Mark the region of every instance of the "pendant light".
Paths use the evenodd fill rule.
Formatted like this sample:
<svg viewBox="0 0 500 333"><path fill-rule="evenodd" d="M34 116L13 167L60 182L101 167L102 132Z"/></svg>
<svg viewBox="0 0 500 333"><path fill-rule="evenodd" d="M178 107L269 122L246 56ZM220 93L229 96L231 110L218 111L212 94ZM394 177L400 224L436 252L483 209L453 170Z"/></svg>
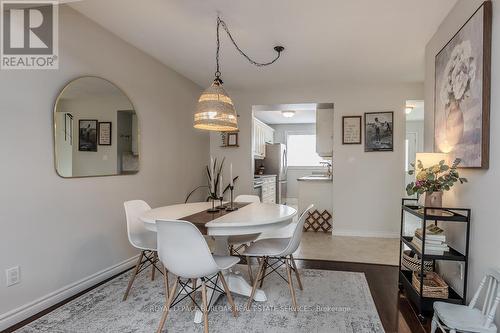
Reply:
<svg viewBox="0 0 500 333"><path fill-rule="evenodd" d="M274 49L278 54L272 61L265 63L260 63L253 60L244 53L236 43L229 30L225 22L219 17L217 17L216 71L214 80L210 87L205 90L201 95L198 101L196 112L194 116L194 127L200 129L215 131L226 132L238 131L237 114L231 99L224 89L221 77L219 58L220 48L220 27L222 26L229 37L231 42L242 56L243 56L252 64L259 67L270 65L278 59L285 47L275 45Z"/></svg>

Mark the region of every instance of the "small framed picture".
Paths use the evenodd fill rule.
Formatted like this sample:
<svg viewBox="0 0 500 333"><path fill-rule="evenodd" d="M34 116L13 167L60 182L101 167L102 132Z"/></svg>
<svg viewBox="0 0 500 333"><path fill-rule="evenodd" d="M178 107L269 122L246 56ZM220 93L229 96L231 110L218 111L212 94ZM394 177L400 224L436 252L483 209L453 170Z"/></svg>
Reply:
<svg viewBox="0 0 500 333"><path fill-rule="evenodd" d="M343 139L342 144L362 144L362 116L343 116L342 131Z"/></svg>
<svg viewBox="0 0 500 333"><path fill-rule="evenodd" d="M238 133L236 132L232 132L234 133L227 133L227 146L230 147L238 147Z"/></svg>
<svg viewBox="0 0 500 333"><path fill-rule="evenodd" d="M393 124L394 112L372 112L364 114L365 122L365 152L388 151L393 151Z"/></svg>
<svg viewBox="0 0 500 333"><path fill-rule="evenodd" d="M98 120L79 119L79 135L78 150L81 151L97 152L97 132Z"/></svg>
<svg viewBox="0 0 500 333"><path fill-rule="evenodd" d="M99 122L99 136L98 134L99 141L99 145L112 145L112 123L110 122Z"/></svg>

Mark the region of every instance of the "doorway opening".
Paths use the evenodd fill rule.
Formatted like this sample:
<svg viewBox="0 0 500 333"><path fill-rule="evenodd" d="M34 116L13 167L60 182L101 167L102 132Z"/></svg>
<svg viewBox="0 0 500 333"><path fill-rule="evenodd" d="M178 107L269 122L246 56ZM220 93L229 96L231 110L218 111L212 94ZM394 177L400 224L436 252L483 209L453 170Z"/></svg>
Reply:
<svg viewBox="0 0 500 333"><path fill-rule="evenodd" d="M406 117L405 156L405 164L404 168L405 174L405 186L415 180L415 175L409 175L408 171L412 168L410 164L415 163L416 152L423 152L424 148L424 101L420 100L407 100L405 109Z"/></svg>

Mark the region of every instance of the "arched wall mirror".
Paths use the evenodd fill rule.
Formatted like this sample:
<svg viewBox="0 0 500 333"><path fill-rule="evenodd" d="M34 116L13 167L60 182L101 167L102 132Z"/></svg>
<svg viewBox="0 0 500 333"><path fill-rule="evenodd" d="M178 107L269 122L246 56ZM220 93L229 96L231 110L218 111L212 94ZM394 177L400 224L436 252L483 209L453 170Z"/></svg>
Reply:
<svg viewBox="0 0 500 333"><path fill-rule="evenodd" d="M122 90L107 80L97 77L87 76L75 79L66 85L56 100L54 111L54 129L55 167L58 175L65 178L136 174L139 170L139 129L137 116L133 105L130 100Z"/></svg>

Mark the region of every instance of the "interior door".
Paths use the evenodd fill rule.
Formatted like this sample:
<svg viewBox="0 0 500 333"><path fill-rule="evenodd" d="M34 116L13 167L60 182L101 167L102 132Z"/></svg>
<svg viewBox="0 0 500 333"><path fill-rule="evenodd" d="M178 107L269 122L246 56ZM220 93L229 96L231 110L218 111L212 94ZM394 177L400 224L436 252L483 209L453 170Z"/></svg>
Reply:
<svg viewBox="0 0 500 333"><path fill-rule="evenodd" d="M410 164L415 162L416 153L417 147L418 133L414 132L407 132L406 135L405 148L406 146L405 153L405 186L411 182L415 180L415 175L408 175L408 170L412 169Z"/></svg>

